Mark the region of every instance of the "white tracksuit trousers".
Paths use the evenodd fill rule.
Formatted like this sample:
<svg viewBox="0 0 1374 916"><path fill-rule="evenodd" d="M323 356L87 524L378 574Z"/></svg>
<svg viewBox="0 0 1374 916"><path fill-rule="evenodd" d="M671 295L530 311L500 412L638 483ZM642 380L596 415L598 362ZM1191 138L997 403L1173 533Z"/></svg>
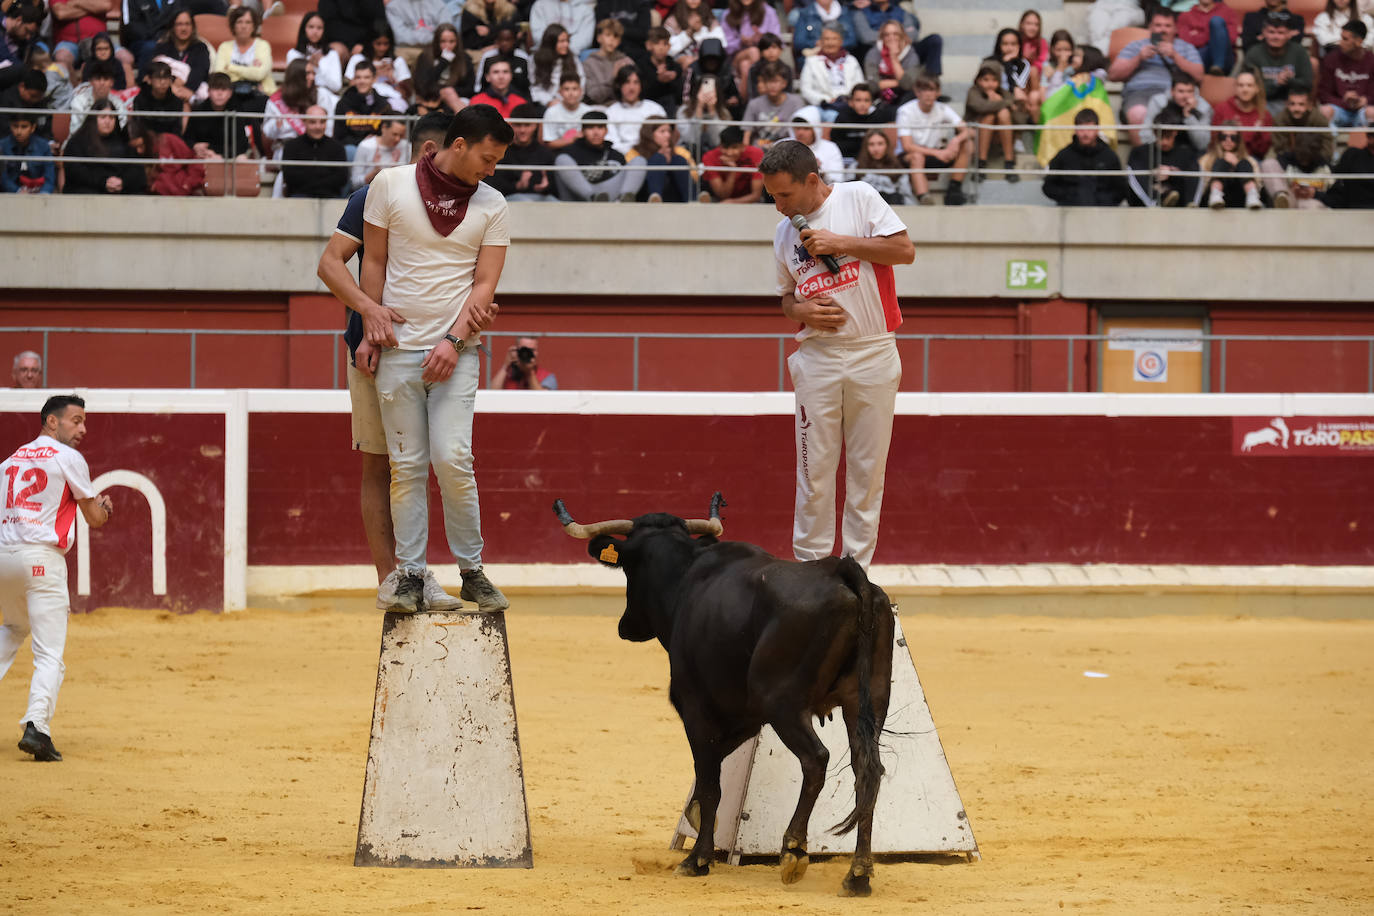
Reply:
<svg viewBox="0 0 1374 916"><path fill-rule="evenodd" d="M852 555L867 571L876 546L896 396L901 378L901 365L894 338L890 335L856 339L807 339L787 360L797 402L796 430L797 480L793 542L796 559L811 560L833 555L835 536L835 479L842 446L846 457L846 494L842 526L842 555Z"/></svg>
<svg viewBox="0 0 1374 916"><path fill-rule="evenodd" d="M65 672L63 657L68 623L69 605L65 556L53 547L31 546L0 547L0 609L5 623L0 628L0 679L7 673L26 637L31 634L34 665L27 711L21 722L30 722L41 732L50 735L57 697Z"/></svg>

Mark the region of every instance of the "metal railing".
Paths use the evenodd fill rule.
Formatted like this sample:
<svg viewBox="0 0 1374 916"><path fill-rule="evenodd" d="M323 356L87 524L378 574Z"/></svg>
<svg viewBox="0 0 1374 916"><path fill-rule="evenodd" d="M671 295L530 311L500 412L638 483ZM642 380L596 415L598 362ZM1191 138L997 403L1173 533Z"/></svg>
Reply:
<svg viewBox="0 0 1374 916"><path fill-rule="evenodd" d="M348 355L340 331L325 329L177 329L155 328L86 328L51 326L0 327L0 334L41 334L42 386L48 386L50 336L54 334L177 335L189 337L188 387L197 388L197 338L253 337L304 338L334 338L331 354L331 388L346 387L340 372ZM1098 387L1089 376L1079 374L1077 363L1091 356L1100 369L1103 349L1108 343L1123 344L1134 340L1158 342L1160 332L1142 328L1139 336L1095 334L936 334L896 333L898 344L919 344L921 352L921 392L929 392L932 342L1064 343L1067 393L1079 390L1079 382L1088 381L1087 391ZM735 340L754 340L772 343L777 363L775 391L786 391L787 344L796 340L792 333L565 332L503 330L485 332L487 338L535 337L544 340L624 340L630 344L631 390L640 391L642 341L677 340L696 343ZM1227 393L1228 344L1283 343L1362 345L1366 352L1365 393L1374 394L1374 336L1347 335L1249 335L1197 333L1180 339L1203 344L1202 382L1210 389L1212 357L1215 348L1217 393ZM492 358L488 351L481 376L484 381L492 375Z"/></svg>

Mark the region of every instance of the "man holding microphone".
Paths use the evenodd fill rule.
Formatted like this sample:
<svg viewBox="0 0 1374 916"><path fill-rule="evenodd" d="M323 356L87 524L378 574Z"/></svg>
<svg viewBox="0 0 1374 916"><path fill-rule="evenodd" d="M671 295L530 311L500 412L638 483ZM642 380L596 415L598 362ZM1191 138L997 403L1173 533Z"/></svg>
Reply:
<svg viewBox="0 0 1374 916"><path fill-rule="evenodd" d="M785 316L800 323L799 348L787 360L797 402L796 431L797 475L793 546L797 560L814 560L833 554L835 535L835 477L842 445L846 455L846 492L842 536L843 554L853 556L867 571L876 546L887 458L901 368L893 333L902 320L895 292L893 265L913 263L916 251L901 220L870 184L859 182L825 185L813 153L802 143L783 141L771 146L758 169L782 216L775 234L777 286Z"/></svg>

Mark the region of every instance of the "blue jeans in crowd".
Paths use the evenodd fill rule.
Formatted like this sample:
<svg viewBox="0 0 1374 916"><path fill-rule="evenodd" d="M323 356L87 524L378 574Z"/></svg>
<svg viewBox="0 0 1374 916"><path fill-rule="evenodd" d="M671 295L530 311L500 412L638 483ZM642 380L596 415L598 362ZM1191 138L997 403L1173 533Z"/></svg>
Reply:
<svg viewBox="0 0 1374 916"><path fill-rule="evenodd" d="M922 38L913 45L916 54L925 73L931 76L940 76L942 72L942 58L943 40L941 34L932 34Z"/></svg>
<svg viewBox="0 0 1374 916"><path fill-rule="evenodd" d="M662 171L646 170L645 187L648 194L659 194L664 201L673 202L687 202L692 199L689 163L682 157L675 154L669 159L661 153L655 153L647 159L647 166L681 166L680 170Z"/></svg>
<svg viewBox="0 0 1374 916"><path fill-rule="evenodd" d="M428 472L432 464L441 494L447 541L461 571L480 567L482 548L478 494L473 465L472 436L475 397L478 385L479 359L474 347L460 354L451 378L441 383L423 383L421 363L429 351L389 349L381 353L376 379L379 404L385 428L392 475L390 491L392 521L395 532L397 568L404 573L424 573L428 535Z"/></svg>
<svg viewBox="0 0 1374 916"><path fill-rule="evenodd" d="M1234 49L1224 18L1214 15L1209 19L1209 35L1207 45L1197 48L1205 71L1216 66L1229 74L1234 64Z"/></svg>

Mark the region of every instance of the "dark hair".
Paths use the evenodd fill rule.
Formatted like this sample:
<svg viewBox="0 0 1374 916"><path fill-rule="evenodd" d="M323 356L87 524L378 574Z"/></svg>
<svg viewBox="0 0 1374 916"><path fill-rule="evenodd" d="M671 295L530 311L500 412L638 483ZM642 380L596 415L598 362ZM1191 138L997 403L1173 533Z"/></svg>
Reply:
<svg viewBox="0 0 1374 916"><path fill-rule="evenodd" d="M1014 28L1003 28L998 32L994 42L994 46L990 58L1002 62L1002 56L1001 44L1004 37L1008 35L1014 36L1017 41L1018 51L1018 55L1023 55L1024 51L1023 47L1024 43L1019 30Z"/></svg>
<svg viewBox="0 0 1374 916"><path fill-rule="evenodd" d="M565 34L570 34L566 28L554 22L548 26L541 37L539 45L533 56L533 71L531 85L552 89L552 78L556 62L562 60L560 85L569 74L577 76L577 55L569 44L569 53L560 58L557 52L558 39Z"/></svg>
<svg viewBox="0 0 1374 916"><path fill-rule="evenodd" d="M376 65L368 58L365 57L354 65L354 74L360 69L370 70L375 76L376 69Z"/></svg>
<svg viewBox="0 0 1374 916"><path fill-rule="evenodd" d="M43 71L35 69L26 69L21 76L21 84L24 88L46 92L47 90L47 78Z"/></svg>
<svg viewBox="0 0 1374 916"><path fill-rule="evenodd" d="M373 45L378 38L385 38L388 42L388 54L394 57L396 48L394 33L388 22L383 18L374 21L366 34L364 56L368 60L375 60L372 56L374 52Z"/></svg>
<svg viewBox="0 0 1374 916"><path fill-rule="evenodd" d="M441 58L442 49L440 43L441 36L447 32L452 32L456 38L455 55L455 60L462 59L468 59L463 47L460 31L451 23L446 22L435 26L429 51L436 62Z"/></svg>
<svg viewBox="0 0 1374 916"><path fill-rule="evenodd" d="M33 126L37 126L37 114L31 110L21 110L8 115L9 120L11 124L22 121Z"/></svg>
<svg viewBox="0 0 1374 916"><path fill-rule="evenodd" d="M857 91L862 91L868 94L872 99L876 99L878 94L874 85L867 82L858 82L850 89L850 97L852 98L853 93Z"/></svg>
<svg viewBox="0 0 1374 916"><path fill-rule="evenodd" d="M225 90L232 89L233 85L233 81L229 74L221 71L210 73L207 82L208 89L218 89Z"/></svg>
<svg viewBox="0 0 1374 916"><path fill-rule="evenodd" d="M261 27L261 17L257 10L251 7L245 6L239 6L229 11L227 15L227 19L231 35L235 25L245 15L252 17L253 27L253 33L256 37Z"/></svg>
<svg viewBox="0 0 1374 916"><path fill-rule="evenodd" d="M607 122L608 120L606 113L600 110L591 110L584 113L582 117L582 126L584 130L588 127L595 126L587 122L597 121L595 122Z"/></svg>
<svg viewBox="0 0 1374 916"><path fill-rule="evenodd" d="M649 29L646 35L645 43L665 41L669 41L671 37L667 29L660 26L654 26Z"/></svg>
<svg viewBox="0 0 1374 916"><path fill-rule="evenodd" d="M177 10L169 22L163 36L163 40L168 43L174 43L175 39L174 30L176 21L183 13L190 17L191 23L191 33L188 39L188 45L192 45L201 40L196 26L194 14L188 9L183 7Z"/></svg>
<svg viewBox="0 0 1374 916"><path fill-rule="evenodd" d="M1154 128L1157 130L1178 130L1182 128L1185 123L1181 113L1178 110L1165 107L1154 120Z"/></svg>
<svg viewBox="0 0 1374 916"><path fill-rule="evenodd" d="M999 81L999 89L1003 70L1001 68L984 62L979 68L974 81L975 83L985 76L991 76L995 78Z"/></svg>
<svg viewBox="0 0 1374 916"><path fill-rule="evenodd" d="M1312 97L1312 87L1305 83L1298 81L1289 83L1287 95L1290 100L1293 95L1302 95Z"/></svg>
<svg viewBox="0 0 1374 916"><path fill-rule="evenodd" d="M1368 31L1367 27L1361 19L1352 16L1341 28L1344 31L1349 31L1354 36L1362 42L1367 37Z"/></svg>
<svg viewBox="0 0 1374 916"><path fill-rule="evenodd" d="M161 78L172 79L172 72L170 66L166 61L156 60L148 66L147 76L150 78Z"/></svg>
<svg viewBox="0 0 1374 916"><path fill-rule="evenodd" d="M883 129L875 128L864 133L859 149L856 164L858 169L892 169L894 173L890 176L898 180L903 169L901 162L896 158L891 141ZM881 159L875 159L868 153L868 141L874 135L882 137L887 147L886 155Z"/></svg>
<svg viewBox="0 0 1374 916"><path fill-rule="evenodd" d="M1177 20L1178 14L1169 7L1156 5L1151 9L1147 18L1147 23L1157 17L1163 16L1173 21Z"/></svg>
<svg viewBox="0 0 1374 916"><path fill-rule="evenodd" d="M756 30L762 26L765 16L765 0L756 0L746 9L742 0L729 0L727 13L724 19L736 32L740 32L746 16ZM702 7L707 5L704 1Z"/></svg>
<svg viewBox="0 0 1374 916"><path fill-rule="evenodd" d="M760 52L775 47L782 48L784 45L780 37L773 33L769 32L763 34L759 40L757 46Z"/></svg>
<svg viewBox="0 0 1374 916"><path fill-rule="evenodd" d="M48 398L45 402L40 412L40 425L46 426L46 419L50 416L56 416L61 417L69 407L74 406L85 409L86 403L84 399L76 395L55 395Z"/></svg>
<svg viewBox="0 0 1374 916"><path fill-rule="evenodd" d="M512 142L514 135L513 129L496 108L486 104L468 105L455 115L445 136L444 143L445 148L451 146L461 137L469 146L478 144L489 138L499 143L507 145Z"/></svg>
<svg viewBox="0 0 1374 916"><path fill-rule="evenodd" d="M1095 70L1106 70L1109 66L1109 62L1103 52L1095 46L1088 44L1077 47L1082 56L1082 72L1090 73Z"/></svg>
<svg viewBox="0 0 1374 916"><path fill-rule="evenodd" d="M23 24L41 24L47 15L46 5L41 3L26 3L19 6L18 11L7 14L17 17Z"/></svg>
<svg viewBox="0 0 1374 916"><path fill-rule="evenodd" d="M305 58L297 58L287 65L280 89L282 101L291 111L302 112L316 101L315 94L308 85L307 62Z"/></svg>
<svg viewBox="0 0 1374 916"><path fill-rule="evenodd" d="M736 125L725 126L720 132L719 143L720 148L726 148L742 144L744 139L744 134L743 129Z"/></svg>
<svg viewBox="0 0 1374 916"><path fill-rule="evenodd" d="M775 79L781 79L786 80L790 78L790 69L780 60L775 61L764 61L759 64L756 80L765 81Z"/></svg>
<svg viewBox="0 0 1374 916"><path fill-rule="evenodd" d="M559 83L559 87L569 83L575 83L581 87L582 81L575 70L573 71L564 71L561 75Z"/></svg>
<svg viewBox="0 0 1374 916"><path fill-rule="evenodd" d="M766 176L785 172L796 182L804 182L809 174L819 174L819 166L815 156L807 145L795 140L774 142L766 152L758 168L759 172Z"/></svg>
<svg viewBox="0 0 1374 916"><path fill-rule="evenodd" d="M526 102L512 108L511 115L512 118L527 120L532 119L539 119L543 113L543 106L532 102Z"/></svg>
<svg viewBox="0 0 1374 916"><path fill-rule="evenodd" d="M617 101L622 101L622 87L631 79L639 80L641 84L641 99L642 97L642 81L636 68L629 66L625 66L618 70L613 79L613 85L615 94Z"/></svg>
<svg viewBox="0 0 1374 916"><path fill-rule="evenodd" d="M1054 45L1062 41L1067 41L1072 49L1077 47L1070 31L1063 29L1059 29L1054 32L1051 37L1048 45L1052 49Z"/></svg>
<svg viewBox="0 0 1374 916"><path fill-rule="evenodd" d="M299 26L295 50L304 55L306 54L310 46L306 34L306 27L314 18L318 18L323 22L325 18L316 10L308 12L304 15Z"/></svg>
<svg viewBox="0 0 1374 916"><path fill-rule="evenodd" d="M454 116L436 111L421 117L411 125L410 138L413 150L417 150L426 140L433 139L436 145L442 145Z"/></svg>
<svg viewBox="0 0 1374 916"><path fill-rule="evenodd" d="M686 4L686 0L678 0L669 15L678 26L680 30L686 30L688 25L688 19L691 13L695 12L700 16L703 27L708 28L716 22L714 11L710 8L710 3L705 0L695 10L691 10ZM762 42L759 46L762 50Z"/></svg>
<svg viewBox="0 0 1374 916"><path fill-rule="evenodd" d="M114 61L116 49L112 37L106 32L102 31L91 38L89 52L91 60L98 59L95 55L96 49L102 45L109 48L110 57L105 59Z"/></svg>
<svg viewBox="0 0 1374 916"><path fill-rule="evenodd" d="M95 60L90 65L86 73L86 77L88 81L96 79L108 79L112 81L115 79L115 69L112 61L100 60Z"/></svg>
<svg viewBox="0 0 1374 916"><path fill-rule="evenodd" d="M923 74L914 81L914 89L919 92L921 90L940 90L940 82L938 77L926 74Z"/></svg>
<svg viewBox="0 0 1374 916"><path fill-rule="evenodd" d="M640 128L638 141L634 147L646 160L651 156L658 152L658 147L653 139L653 135L662 125L674 126L673 122L662 116L656 115L650 115L645 119ZM672 142L670 138L670 147Z"/></svg>
<svg viewBox="0 0 1374 916"><path fill-rule="evenodd" d="M1181 85L1187 85L1198 86L1198 81L1190 75L1180 70L1176 69L1172 78L1171 87Z"/></svg>
<svg viewBox="0 0 1374 916"><path fill-rule="evenodd" d="M1089 124L1096 125L1100 125L1100 118L1096 111L1090 108L1085 108L1078 111L1074 118L1074 125L1080 125Z"/></svg>

